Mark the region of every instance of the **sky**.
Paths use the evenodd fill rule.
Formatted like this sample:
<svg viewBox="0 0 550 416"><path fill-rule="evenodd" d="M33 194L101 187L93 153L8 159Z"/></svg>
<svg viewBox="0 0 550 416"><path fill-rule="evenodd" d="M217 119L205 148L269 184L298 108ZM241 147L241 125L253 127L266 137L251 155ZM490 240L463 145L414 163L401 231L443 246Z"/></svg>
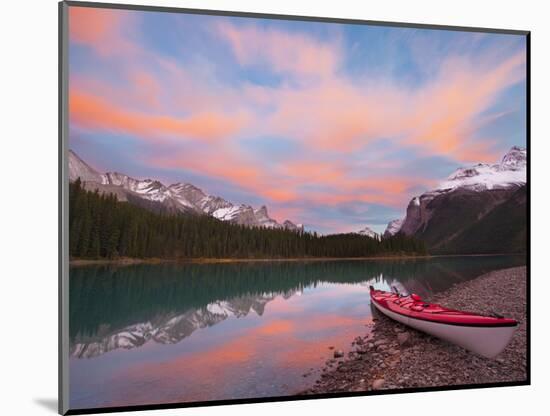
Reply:
<svg viewBox="0 0 550 416"><path fill-rule="evenodd" d="M526 48L524 36L393 27L107 9L69 6L69 146L96 170L121 172L140 179L155 178L166 184L188 182L237 204L266 205L270 216L281 222L287 219L321 233L357 231L367 226L381 233L389 221L404 216L409 199L434 187L457 168L482 162L497 163L512 145L526 145Z"/></svg>

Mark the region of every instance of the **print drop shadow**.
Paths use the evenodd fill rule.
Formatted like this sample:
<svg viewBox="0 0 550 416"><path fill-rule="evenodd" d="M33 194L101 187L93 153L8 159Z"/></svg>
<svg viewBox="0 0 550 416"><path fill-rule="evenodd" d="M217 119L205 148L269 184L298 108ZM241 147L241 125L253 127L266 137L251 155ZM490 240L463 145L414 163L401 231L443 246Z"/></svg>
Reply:
<svg viewBox="0 0 550 416"><path fill-rule="evenodd" d="M40 405L44 408L54 413L57 413L58 409L58 402L57 398L36 398L35 397L34 402Z"/></svg>

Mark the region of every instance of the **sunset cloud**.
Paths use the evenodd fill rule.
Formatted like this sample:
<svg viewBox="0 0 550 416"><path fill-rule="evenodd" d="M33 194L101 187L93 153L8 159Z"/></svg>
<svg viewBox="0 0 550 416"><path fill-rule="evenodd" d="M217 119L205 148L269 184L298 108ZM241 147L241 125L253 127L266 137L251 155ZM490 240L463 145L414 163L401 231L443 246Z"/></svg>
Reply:
<svg viewBox="0 0 550 416"><path fill-rule="evenodd" d="M248 25L240 27L222 21L217 26L220 36L229 43L234 54L240 64L244 66L253 65L265 65L275 72L302 76L327 77L332 75L337 69L341 61L341 54L335 42L320 41L303 34L289 33L281 30L261 28L254 25Z"/></svg>
<svg viewBox="0 0 550 416"><path fill-rule="evenodd" d="M136 14L129 11L86 7L71 6L69 9L69 36L71 42L89 47L100 56L104 57L122 54L132 54L138 51L137 44L128 38L128 34L131 33L137 17Z"/></svg>
<svg viewBox="0 0 550 416"><path fill-rule="evenodd" d="M419 106L415 112L412 121L419 126L410 139L413 143L429 147L440 153L454 153L460 158L475 158L484 160L487 156L482 150L477 157L475 150L480 150L485 147L478 142L472 143L475 131L472 127L476 125L476 118L493 103L506 88L524 79L525 75L525 54L520 52L497 64L481 61L474 62L451 58L442 66L441 75L428 90L418 93L418 100Z"/></svg>
<svg viewBox="0 0 550 416"><path fill-rule="evenodd" d="M69 20L70 42L75 53L70 53L70 120L72 131L84 131L90 141L105 136L129 135L141 148L140 170L133 174L146 177L160 173L171 181L198 180L205 191L221 190L223 197L237 203L266 204L277 220L291 219L319 230L355 227L356 218L344 218L352 205L361 213L374 206L387 208L388 222L417 193L428 189L463 164L495 161L512 145L525 145L525 135L519 122L510 127L509 117L525 117L525 43L520 37L478 33L398 29L380 27L329 25L312 22L288 22L208 16L185 16L169 20L165 14L70 6ZM124 166L112 166L112 170L122 170Z"/></svg>
<svg viewBox="0 0 550 416"><path fill-rule="evenodd" d="M132 112L112 105L100 97L80 93L72 90L69 100L69 112L71 121L77 125L89 128L107 131L122 132L135 135L146 139L156 141L163 137L189 138L213 141L225 138L236 132L245 123L245 117L241 115L225 115L213 113L200 113L189 117L177 118L169 116Z"/></svg>
<svg viewBox="0 0 550 416"><path fill-rule="evenodd" d="M480 149L475 138L477 118L495 102L502 91L524 79L525 54L520 53L502 62L466 61L452 57L445 62L434 80L421 88L402 88L393 84L377 85L363 81L356 82L343 78L332 79L313 87L300 90L292 89L273 92L273 101L278 103L277 110L269 119L269 126L284 135L305 137L313 145L337 152L353 152L381 137L400 137L404 142L412 143L431 153L442 154L452 154L460 160L472 160L465 157L475 157L475 148ZM485 160L487 155L482 152L478 155Z"/></svg>

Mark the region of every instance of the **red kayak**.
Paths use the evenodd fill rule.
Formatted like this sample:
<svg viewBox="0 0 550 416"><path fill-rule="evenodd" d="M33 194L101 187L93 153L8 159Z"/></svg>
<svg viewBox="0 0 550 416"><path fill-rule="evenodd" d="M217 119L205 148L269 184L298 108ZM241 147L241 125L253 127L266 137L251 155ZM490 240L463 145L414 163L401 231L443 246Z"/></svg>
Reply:
<svg viewBox="0 0 550 416"><path fill-rule="evenodd" d="M490 358L495 357L508 345L518 325L517 320L504 318L500 316L485 316L473 313L444 308L437 304L426 303L416 294L404 296L397 293L377 290L370 286L371 302L381 313L397 321L413 328L453 343L478 354Z"/></svg>

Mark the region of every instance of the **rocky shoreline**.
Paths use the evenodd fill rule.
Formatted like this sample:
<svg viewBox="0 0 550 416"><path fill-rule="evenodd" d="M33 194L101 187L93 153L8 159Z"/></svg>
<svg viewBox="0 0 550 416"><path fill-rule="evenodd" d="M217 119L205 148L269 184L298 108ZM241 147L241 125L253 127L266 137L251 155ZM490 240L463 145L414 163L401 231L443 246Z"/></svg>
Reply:
<svg viewBox="0 0 550 416"><path fill-rule="evenodd" d="M341 350L334 350L334 358L327 360L314 386L299 394L317 394L407 388L415 388L503 382L521 382L527 379L526 288L526 266L490 272L470 281L459 284L426 300L450 307L484 314L497 313L516 319L521 324L507 348L494 359L488 359L398 323L373 310L373 321L367 325L366 335L356 337L346 358Z"/></svg>

